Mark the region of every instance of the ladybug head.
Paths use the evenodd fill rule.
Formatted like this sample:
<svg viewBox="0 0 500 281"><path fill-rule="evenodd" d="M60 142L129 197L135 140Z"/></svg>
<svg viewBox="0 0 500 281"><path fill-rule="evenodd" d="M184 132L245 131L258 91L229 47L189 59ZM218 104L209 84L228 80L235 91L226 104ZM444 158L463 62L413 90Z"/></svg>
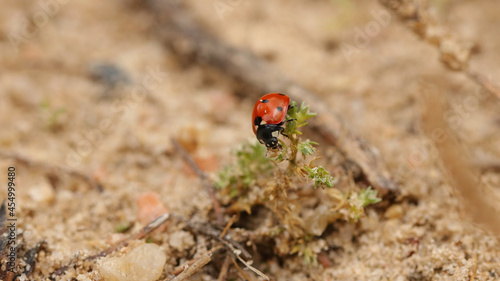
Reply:
<svg viewBox="0 0 500 281"><path fill-rule="evenodd" d="M276 124L261 124L263 125L259 125L256 133L258 141L262 143L269 149L276 149L280 146L277 138L279 134L284 128Z"/></svg>

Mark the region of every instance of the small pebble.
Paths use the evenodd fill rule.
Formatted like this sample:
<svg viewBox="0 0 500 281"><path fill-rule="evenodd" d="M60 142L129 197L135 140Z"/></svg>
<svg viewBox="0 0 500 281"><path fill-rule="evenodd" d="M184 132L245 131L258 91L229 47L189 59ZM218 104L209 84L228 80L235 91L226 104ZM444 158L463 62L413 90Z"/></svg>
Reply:
<svg viewBox="0 0 500 281"><path fill-rule="evenodd" d="M55 194L53 189L51 185L47 182L46 181L42 181L42 183L38 185L33 187L29 189L29 194L32 200L39 203L49 203L53 201L55 197Z"/></svg>
<svg viewBox="0 0 500 281"><path fill-rule="evenodd" d="M101 259L98 263L98 270L102 277L107 281L135 281L139 280L146 281L155 281L161 276L166 260L166 256L159 246L155 244L148 243L139 246L121 257L109 257Z"/></svg>
<svg viewBox="0 0 500 281"><path fill-rule="evenodd" d="M177 231L170 234L169 242L170 246L179 251L182 251L187 249L193 246L195 242L193 237L189 232L181 231Z"/></svg>
<svg viewBox="0 0 500 281"><path fill-rule="evenodd" d="M403 217L404 213L403 207L400 205L391 205L386 211L384 215L386 218L391 219L399 219Z"/></svg>
<svg viewBox="0 0 500 281"><path fill-rule="evenodd" d="M161 215L169 211L165 206L159 199L159 195L155 192L147 192L142 194L136 199L137 209L137 217L138 221L144 225L146 225ZM164 230L167 224L162 224L156 231L160 232Z"/></svg>
<svg viewBox="0 0 500 281"><path fill-rule="evenodd" d="M328 215L329 217L328 207L327 207L323 205L323 206L318 207L313 214L312 214L304 220L304 226L308 232L317 236L318 236L322 235L328 224Z"/></svg>

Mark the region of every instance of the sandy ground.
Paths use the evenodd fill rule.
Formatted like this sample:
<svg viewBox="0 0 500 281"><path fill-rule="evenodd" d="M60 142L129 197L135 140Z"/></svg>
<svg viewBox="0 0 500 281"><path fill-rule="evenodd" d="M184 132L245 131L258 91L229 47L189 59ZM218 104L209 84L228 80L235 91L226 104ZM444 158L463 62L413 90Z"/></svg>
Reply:
<svg viewBox="0 0 500 281"><path fill-rule="evenodd" d="M233 84L224 75L196 64L184 65L149 32L157 23L144 11L131 8L123 1L22 1L2 2L0 16L0 148L49 165L58 165L80 171L102 182L105 191L101 193L80 180L63 174L57 183L51 182L40 168L26 166L9 159L0 159L3 187L7 181L7 167L16 166L17 230L26 250L42 240L48 244L38 256L32 280L42 280L56 268L97 253L109 247L118 224L136 221L136 199L142 192L155 191L171 212L188 217L203 217L211 207L211 202L196 176L188 169L170 143L170 137L175 136L193 143L191 153L200 159L210 159L210 174L233 160L231 154L242 142L255 139L249 125L253 99L233 95ZM263 261L254 265L275 280L470 280L471 272L475 272L475 280L500 280L500 242L467 219L466 210L440 168L438 158L420 128L419 96L424 79L443 81L439 90L455 108L446 114L456 117L455 130L472 159L500 159L500 99L491 95L470 103L479 87L460 73L447 70L440 62L437 50L420 39L393 16L386 22L378 18L386 10L375 1L275 1L263 4L246 1L217 1L187 1L187 5L201 22L223 40L264 57L287 75L320 94L335 112L339 113L354 131L378 148L393 177L400 185L406 199L398 202L389 214L371 209L360 223L335 225L335 231L324 238L331 267L303 265L301 258L293 255L280 260ZM431 1L438 18L463 38L477 43L478 51L471 60L471 68L500 81L500 39L498 35L500 2L483 1ZM167 255L164 274L193 257L193 250L203 239L170 224L166 231L153 237ZM60 280L101 280L91 264L66 271ZM194 276L192 280L216 280L221 262L209 264ZM481 173L481 182L499 190L500 174L491 171ZM97 78L106 64L118 70L107 82ZM364 32L368 39L363 45L356 41L356 32ZM348 44L356 50L347 56L342 44ZM130 234L144 226L134 222ZM7 188L0 188L1 198L7 198ZM27 20L40 23L26 29ZM320 147L320 151L329 151L335 148Z"/></svg>

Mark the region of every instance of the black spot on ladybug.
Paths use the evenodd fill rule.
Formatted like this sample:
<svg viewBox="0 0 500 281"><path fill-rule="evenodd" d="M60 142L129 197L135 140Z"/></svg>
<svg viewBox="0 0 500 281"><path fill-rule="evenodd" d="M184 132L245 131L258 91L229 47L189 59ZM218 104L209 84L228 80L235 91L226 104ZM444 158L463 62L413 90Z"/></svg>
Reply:
<svg viewBox="0 0 500 281"><path fill-rule="evenodd" d="M256 125L257 126L261 124L262 120L262 118L260 117L256 117L254 120L254 125Z"/></svg>
<svg viewBox="0 0 500 281"><path fill-rule="evenodd" d="M268 103L270 101L267 99L260 101L263 103Z"/></svg>
<svg viewBox="0 0 500 281"><path fill-rule="evenodd" d="M285 96L284 94L280 93L278 93L278 95Z"/></svg>
<svg viewBox="0 0 500 281"><path fill-rule="evenodd" d="M279 106L278 105L276 109L279 111L283 111L283 108Z"/></svg>

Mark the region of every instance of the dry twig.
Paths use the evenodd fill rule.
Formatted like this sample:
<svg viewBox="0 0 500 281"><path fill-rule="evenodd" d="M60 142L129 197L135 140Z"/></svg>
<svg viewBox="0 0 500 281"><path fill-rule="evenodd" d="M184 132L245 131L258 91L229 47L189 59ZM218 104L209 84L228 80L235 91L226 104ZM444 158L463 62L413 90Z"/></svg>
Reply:
<svg viewBox="0 0 500 281"><path fill-rule="evenodd" d="M232 260L232 258L228 256L225 257L224 262L221 269L217 280L219 281L223 281L226 280L226 276L227 276L229 270L229 266Z"/></svg>
<svg viewBox="0 0 500 281"><path fill-rule="evenodd" d="M190 261L183 265L175 269L173 273L175 276L165 279L165 281L179 281L186 280L199 270L204 266L210 262L213 253L223 248L219 246L205 253L199 257Z"/></svg>
<svg viewBox="0 0 500 281"><path fill-rule="evenodd" d="M497 203L499 199L492 190L481 184L474 169L468 165L466 157L467 154L458 142L456 136L443 118L443 114L446 110L446 102L442 96L434 92L429 92L423 91L421 96L424 98L424 107L422 117L422 126L425 132L434 142L445 169L452 183L452 185L464 201L463 205L474 221L482 225L500 238L500 219L497 215L499 210ZM441 132L442 137L438 139L432 137L437 131Z"/></svg>
<svg viewBox="0 0 500 281"><path fill-rule="evenodd" d="M442 62L449 68L453 70L458 70L462 71L467 69L471 52L471 44L467 44L454 35L446 26L440 24L430 10L425 0L379 0L380 3L393 12L397 14L402 21L424 40L438 47L441 57Z"/></svg>
<svg viewBox="0 0 500 281"><path fill-rule="evenodd" d="M245 274L245 273L240 267L234 259L232 259L232 261L235 267L238 271L240 275L240 277L244 279L244 280L251 281L251 278Z"/></svg>
<svg viewBox="0 0 500 281"><path fill-rule="evenodd" d="M201 170L193 159L189 154L175 138L171 138L171 141L177 151L188 165L190 166L202 182L204 188L209 194L213 202L214 212L217 219L217 223L222 224L224 223L224 220L220 204L216 196L216 189L213 183L209 179L205 173Z"/></svg>
<svg viewBox="0 0 500 281"><path fill-rule="evenodd" d="M44 170L47 174L52 175L60 171L65 173L71 176L79 179L87 183L91 187L96 189L102 193L102 187L100 183L94 180L89 176L79 171L64 167L55 164L51 164L43 162L30 159L26 157L13 152L5 151L0 149L0 157L13 159L18 162L30 167L34 168L38 168Z"/></svg>
<svg viewBox="0 0 500 281"><path fill-rule="evenodd" d="M282 73L264 60L249 52L229 45L211 35L198 24L187 10L177 2L156 0L141 0L144 7L156 17L158 22L155 26L158 35L180 58L195 58L198 62L215 68L223 72L227 75L255 90L254 93L273 92L277 91L286 93L293 99L299 101L305 100L319 114L311 124L330 144L335 144L345 156L357 163L370 183L382 194L397 192L398 188L396 184L390 180L389 174L376 149L365 142L352 132L339 116L331 112L331 110L317 95L285 77Z"/></svg>
<svg viewBox="0 0 500 281"><path fill-rule="evenodd" d="M226 235L227 232L234 222L236 218L236 215L233 215L230 220L227 224L224 229L221 233L219 237L221 238Z"/></svg>

